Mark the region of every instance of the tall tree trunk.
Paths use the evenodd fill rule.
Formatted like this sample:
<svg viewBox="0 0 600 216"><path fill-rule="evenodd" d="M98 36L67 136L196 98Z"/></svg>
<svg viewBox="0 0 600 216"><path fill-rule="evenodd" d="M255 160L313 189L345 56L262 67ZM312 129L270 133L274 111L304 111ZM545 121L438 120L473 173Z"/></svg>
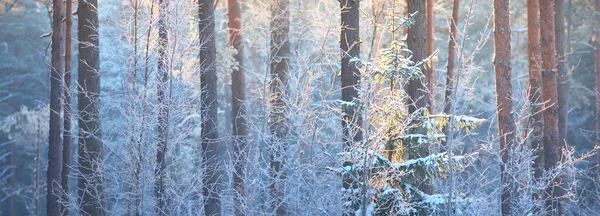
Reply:
<svg viewBox="0 0 600 216"><path fill-rule="evenodd" d="M218 170L219 159L218 154L219 147L218 124L218 118L217 113L218 109L217 92L216 59L215 25L214 16L214 0L199 0L199 21L200 38L202 38L202 46L200 50L200 62L201 84L202 93L201 94L201 111L202 121L201 125L202 129L201 142L202 147L204 172L203 185L204 207L205 215L221 215L221 204L219 192L219 180L220 178Z"/></svg>
<svg viewBox="0 0 600 216"><path fill-rule="evenodd" d="M285 115L286 104L284 98L287 87L288 74L290 68L289 64L290 52L289 31L290 23L289 0L271 0L271 14L272 16L270 24L271 34L270 51L271 59L270 63L271 77L270 89L272 94L270 118L270 129L273 139L270 145L270 166L272 174L272 180L270 187L272 199L273 209L277 215L286 215L287 211L284 200L285 196L284 185L285 175L282 170L284 159L283 153L286 149L287 137L288 129L286 123L287 118Z"/></svg>
<svg viewBox="0 0 600 216"><path fill-rule="evenodd" d="M246 166L247 158L246 147L247 143L246 139L247 133L245 98L245 82L244 51L243 40L241 32L242 27L241 16L241 6L238 0L228 0L228 7L229 43L238 51L234 57L240 66L231 74L232 108L233 121L232 122L233 134L234 166L233 185L236 193L234 197L234 201L235 215L239 216L244 215L242 199L244 195L244 171Z"/></svg>
<svg viewBox="0 0 600 216"><path fill-rule="evenodd" d="M434 45L435 38L434 37L434 0L427 0L426 5L426 15L427 47L426 56L433 56L435 48ZM426 69L427 83L427 87L429 100L429 104L428 108L429 113L432 113L433 111L435 92L434 90L435 86L435 71L433 63L433 60L430 60Z"/></svg>
<svg viewBox="0 0 600 216"><path fill-rule="evenodd" d="M554 23L554 1L539 0L540 8L541 43L545 46L541 46L542 62L542 78L543 82L542 87L543 91L542 96L545 103L543 112L544 130L543 142L544 142L545 170L553 170L561 159L562 147L559 141L558 120L557 105L558 101L557 90L557 68L556 47ZM561 188L562 184L562 178L558 177L552 181L552 185L546 189L546 205L545 210L552 214L561 215L561 206L558 198L564 194L564 190Z"/></svg>
<svg viewBox="0 0 600 216"><path fill-rule="evenodd" d="M415 17L415 24L408 29L407 38L407 48L412 51L412 59L415 61L420 61L427 58L426 49L427 44L426 17L426 2L422 0L407 0L407 9L409 14L417 13ZM413 113L419 111L421 116L424 110L420 109L430 109L430 94L429 94L426 86L428 85L426 79L411 79L404 88L405 92L409 95L407 101L409 113ZM426 146L421 145L416 152L412 152L407 153L407 159L413 159L421 157L425 157L429 155L429 146L425 145ZM427 194L432 194L433 188L428 180L423 180L426 181L418 186L420 190ZM425 134L426 132L416 128L409 133L416 133ZM409 146L417 146L417 144L413 141L404 143ZM418 121L414 121L411 125L415 125ZM406 149L415 149L412 147L406 147Z"/></svg>
<svg viewBox="0 0 600 216"><path fill-rule="evenodd" d="M444 103L444 113L450 114L451 110L451 107L454 84L454 72L456 53L457 42L456 42L458 19L459 18L460 0L454 0L453 4L452 17L450 25L450 35L448 49L448 61L446 77L446 89Z"/></svg>
<svg viewBox="0 0 600 216"><path fill-rule="evenodd" d="M529 137L534 156L535 156L533 167L535 182L541 179L544 170L543 163L543 148L542 144L543 130L543 116L541 112L543 107L542 94L542 89L541 85L542 81L541 65L542 61L541 56L539 10L539 1L527 1L528 34L529 77L528 99L530 104L530 113L529 124L532 131ZM534 199L540 199L540 194L534 194Z"/></svg>
<svg viewBox="0 0 600 216"><path fill-rule="evenodd" d="M411 14L418 12L418 13L414 18L416 23L408 29L407 44L408 49L412 51L413 55L412 59L415 61L420 61L427 58L426 49L427 38L426 23L426 5L424 0L408 0L407 3L408 13ZM427 80L419 79L414 79L409 81L409 82L405 89L409 97L407 102L409 107L409 113L413 113L419 109L425 108L429 109L430 106L429 101L429 94L426 88L427 84Z"/></svg>
<svg viewBox="0 0 600 216"><path fill-rule="evenodd" d="M501 207L502 211L502 215L511 215L511 210L512 199L511 195L512 183L506 169L509 157L508 153L512 146L515 136L515 123L511 112L513 108L512 95L511 72L511 31L509 15L509 0L494 0L494 65L496 81L496 99L498 124L500 140L500 145L502 162L501 167L501 184L503 185L501 198L502 202Z"/></svg>
<svg viewBox="0 0 600 216"><path fill-rule="evenodd" d="M99 41L98 34L98 0L88 0L86 1L79 1L78 8L78 25L79 53L78 84L79 88L78 95L78 103L79 117L78 121L79 131L79 140L78 159L80 176L78 182L78 192L81 215L105 215L104 186L104 180L102 176L103 146L101 139L100 108Z"/></svg>
<svg viewBox="0 0 600 216"><path fill-rule="evenodd" d="M69 211L68 207L70 190L69 189L69 177L71 161L71 113L72 92L71 88L72 74L72 0L66 0L65 15L65 67L64 82L65 86L64 99L64 115L63 148L62 152L63 156L62 159L63 165L62 163L61 185L64 192L63 197L63 201L68 205L64 205L62 211L64 215L69 215Z"/></svg>
<svg viewBox="0 0 600 216"><path fill-rule="evenodd" d="M52 20L51 57L50 88L50 111L49 134L48 159L47 180L47 209L46 215L61 215L61 191L60 186L61 182L63 131L63 100L64 88L63 84L64 68L64 50L65 52L64 42L65 42L63 21L64 15L64 4L62 0L53 0Z"/></svg>
<svg viewBox="0 0 600 216"><path fill-rule="evenodd" d="M168 0L159 0L159 11L158 28L159 32L158 49L158 77L159 81L157 83L158 111L158 134L157 157L157 162L155 172L155 196L157 200L157 204L156 208L157 215L167 215L169 214L166 207L165 186L166 166L165 156L168 148L169 118L169 80L168 37L167 29L168 19Z"/></svg>
<svg viewBox="0 0 600 216"><path fill-rule="evenodd" d="M558 77L557 81L558 113L559 144L563 146L566 144L567 135L568 107L568 98L570 85L566 60L566 43L565 20L565 5L564 0L555 0L555 18L554 16L557 59L557 67Z"/></svg>
<svg viewBox="0 0 600 216"><path fill-rule="evenodd" d="M341 20L341 33L340 37L341 59L341 75L342 101L350 102L358 97L358 89L360 82L360 71L355 65L350 63L351 58L358 58L360 55L359 22L360 18L359 9L360 6L359 1L349 0L340 0ZM355 112L355 107L345 107L342 114L343 139L345 152L351 152L354 142L359 143L362 141L362 132L360 128L362 121L360 113ZM343 188L348 189L357 187L356 180L353 176L349 175L343 179ZM343 166L351 166L353 162L346 161ZM346 210L350 212L354 212L351 208Z"/></svg>

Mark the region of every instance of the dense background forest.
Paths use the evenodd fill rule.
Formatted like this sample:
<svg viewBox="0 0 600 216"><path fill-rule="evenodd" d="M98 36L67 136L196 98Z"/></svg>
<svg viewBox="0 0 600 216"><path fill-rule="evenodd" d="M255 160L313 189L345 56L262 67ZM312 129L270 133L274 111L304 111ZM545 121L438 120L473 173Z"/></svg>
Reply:
<svg viewBox="0 0 600 216"><path fill-rule="evenodd" d="M450 0L0 0L0 215L598 215L600 208L600 120L600 98L597 91L600 87L600 0Z"/></svg>

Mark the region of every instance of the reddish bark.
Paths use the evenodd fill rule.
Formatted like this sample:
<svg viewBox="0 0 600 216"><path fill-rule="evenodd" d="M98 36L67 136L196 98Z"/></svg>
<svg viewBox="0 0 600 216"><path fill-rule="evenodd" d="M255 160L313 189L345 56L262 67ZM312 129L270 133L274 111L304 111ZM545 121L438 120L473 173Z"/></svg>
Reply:
<svg viewBox="0 0 600 216"><path fill-rule="evenodd" d="M542 64L542 96L545 103L543 112L544 130L543 140L544 144L545 170L553 170L561 159L562 147L559 142L558 119L557 106L558 102L557 89L557 68L556 47L554 17L554 1L540 0L540 26L543 26L540 31L541 37L541 43L545 46L541 46ZM561 215L561 209L559 197L564 194L564 190L561 186L563 185L561 176L553 179L552 185L547 188L545 192L546 198L546 203L545 210L552 214L556 214Z"/></svg>
<svg viewBox="0 0 600 216"><path fill-rule="evenodd" d="M511 112L513 108L511 76L511 32L509 10L509 0L494 0L494 51L495 55L493 64L494 64L496 83L496 98L498 125L500 140L501 157L502 161L501 168L501 184L503 185L501 198L501 202L502 215L511 215L512 193L512 184L509 176L506 172L506 166L508 163L508 152L512 147L512 143L515 137L515 123Z"/></svg>
<svg viewBox="0 0 600 216"><path fill-rule="evenodd" d="M539 1L527 1L528 32L529 80L528 99L531 105L530 110L529 127L532 131L529 137L534 155L535 157L533 167L535 180L539 180L542 176L544 167L542 139L543 135L543 116L541 112L542 108L542 90L541 85L542 81L541 66L542 61L541 57L540 36L539 9ZM533 198L537 199L539 198L539 194L535 194Z"/></svg>
<svg viewBox="0 0 600 216"><path fill-rule="evenodd" d="M427 0L426 5L426 17L427 45L426 56L432 56L435 50L434 43L435 38L434 37L434 0ZM433 62L434 61L430 60L429 65L426 69L427 83L429 102L428 110L429 108L429 113L433 112L434 99L435 93L435 72Z"/></svg>
<svg viewBox="0 0 600 216"><path fill-rule="evenodd" d="M454 74L457 42L456 44L457 29L460 4L460 0L454 0L453 4L452 17L450 25L450 35L448 49L448 61L446 77L446 89L444 103L444 113L450 114L451 110L451 101L453 93L454 83Z"/></svg>

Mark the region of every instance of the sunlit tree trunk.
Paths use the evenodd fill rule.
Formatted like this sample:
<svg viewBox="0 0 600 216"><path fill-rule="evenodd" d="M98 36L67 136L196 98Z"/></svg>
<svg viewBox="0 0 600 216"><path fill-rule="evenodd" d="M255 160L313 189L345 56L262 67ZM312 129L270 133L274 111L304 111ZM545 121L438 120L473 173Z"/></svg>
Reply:
<svg viewBox="0 0 600 216"><path fill-rule="evenodd" d="M453 4L452 17L450 24L450 35L448 49L448 60L446 78L446 89L444 103L444 113L450 114L451 110L451 101L453 93L454 83L454 72L456 53L456 49L457 45L456 41L458 20L460 5L460 0L454 0Z"/></svg>
<svg viewBox="0 0 600 216"><path fill-rule="evenodd" d="M568 107L568 98L570 85L566 60L566 43L565 20L565 5L564 0L555 0L555 16L554 18L555 26L556 49L557 55L557 69L558 81L557 79L558 117L559 142L563 147L566 143L567 135Z"/></svg>
<svg viewBox="0 0 600 216"><path fill-rule="evenodd" d="M157 156L157 161L155 172L155 195L157 202L156 211L157 215L167 215L169 214L166 208L165 186L166 168L166 164L165 157L168 149L169 119L169 70L168 47L169 45L167 29L168 21L168 0L159 0L158 39L158 78L159 80L157 84L158 109L158 133Z"/></svg>
<svg viewBox="0 0 600 216"><path fill-rule="evenodd" d="M543 140L544 144L545 166L545 170L553 170L561 159L562 147L559 142L558 119L557 106L558 102L557 89L557 67L556 48L554 18L554 1L539 0L540 8L541 43L545 46L541 46L542 62L542 95L544 103L543 119L544 123L544 133ZM552 180L551 185L547 188L545 193L546 197L546 203L545 210L554 215L561 215L561 206L558 198L564 194L564 190L561 188L562 184L562 178L558 177Z"/></svg>
<svg viewBox="0 0 600 216"><path fill-rule="evenodd" d="M64 67L64 56L65 46L64 24L63 20L64 16L64 2L61 0L53 0L52 17L51 57L50 88L50 111L49 134L48 159L47 180L47 196L46 215L61 215L61 191L60 187L61 183L63 132L63 126L64 122L63 115L64 85L63 87Z"/></svg>
<svg viewBox="0 0 600 216"><path fill-rule="evenodd" d="M204 207L205 215L221 215L221 204L219 192L219 177L218 167L219 161L218 154L219 146L218 126L218 118L217 114L218 110L217 91L216 58L215 24L214 17L214 0L199 0L199 26L201 42L202 46L200 50L200 59L201 87L202 91L201 95L202 131L201 140L202 146L204 173L203 183Z"/></svg>
<svg viewBox="0 0 600 216"><path fill-rule="evenodd" d="M246 138L247 132L245 98L245 82L244 51L243 40L241 32L242 27L241 16L241 6L239 0L228 0L228 9L229 43L235 48L237 52L234 57L240 66L231 73L232 109L233 147L234 163L233 184L235 190L234 201L235 215L239 216L244 215L243 208L242 199L244 195L244 171L246 166L247 158L246 148L247 142Z"/></svg>
<svg viewBox="0 0 600 216"><path fill-rule="evenodd" d="M72 0L66 0L65 3L65 58L65 67L64 82L65 86L64 99L64 114L63 149L61 183L62 188L64 192L62 201L68 204L69 200L69 177L71 162L71 112L72 92L71 88L72 74ZM64 215L69 215L68 205L64 205L62 211Z"/></svg>
<svg viewBox="0 0 600 216"><path fill-rule="evenodd" d="M270 64L271 76L271 80L270 87L272 96L270 118L270 129L273 139L270 145L270 166L272 174L272 178L270 188L271 192L273 209L276 215L286 215L287 211L284 199L284 185L285 175L282 171L283 163L283 153L287 147L286 146L288 129L285 122L287 118L285 114L286 105L283 99L287 85L288 74L290 69L289 62L291 48L289 41L290 14L289 9L289 0L271 0L271 12L272 16L270 24L271 38L270 46L271 54L270 52L271 60Z"/></svg>
<svg viewBox="0 0 600 216"><path fill-rule="evenodd" d="M515 123L511 112L513 108L511 76L511 31L509 15L509 0L494 0L494 63L493 61L496 77L496 98L498 126L500 139L501 159L502 159L501 170L501 181L502 187L501 202L502 215L510 215L512 200L511 194L512 184L506 169L508 161L508 152L512 147L512 143L515 137Z"/></svg>
<svg viewBox="0 0 600 216"><path fill-rule="evenodd" d="M79 1L78 8L78 36L79 42L78 47L79 51L78 84L78 105L79 117L78 121L79 133L79 146L78 155L79 171L80 175L78 183L78 193L80 214L85 215L105 215L104 186L103 184L104 180L102 176L103 146L101 140L100 107L99 40L98 35L98 0L88 0L86 1Z"/></svg>
<svg viewBox="0 0 600 216"><path fill-rule="evenodd" d="M434 21L435 23L434 14L434 0L427 0L426 7L426 16L427 46L427 50L426 55L429 56L433 55L435 49L434 44L435 39L434 36ZM429 105L428 109L431 114L433 111L435 92L434 90L435 86L435 71L433 63L433 60L430 60L428 64L429 65L426 69L427 82L427 86L429 97Z"/></svg>
<svg viewBox="0 0 600 216"><path fill-rule="evenodd" d="M543 135L543 116L541 112L543 107L542 94L542 90L541 86L542 82L541 65L542 64L540 42L539 4L539 1L527 1L528 34L529 77L528 99L530 104L530 110L529 127L532 131L530 135L528 136L531 143L532 150L535 157L533 167L535 181L539 180L542 176L544 167L542 139ZM534 194L534 199L538 199L541 198L539 194Z"/></svg>

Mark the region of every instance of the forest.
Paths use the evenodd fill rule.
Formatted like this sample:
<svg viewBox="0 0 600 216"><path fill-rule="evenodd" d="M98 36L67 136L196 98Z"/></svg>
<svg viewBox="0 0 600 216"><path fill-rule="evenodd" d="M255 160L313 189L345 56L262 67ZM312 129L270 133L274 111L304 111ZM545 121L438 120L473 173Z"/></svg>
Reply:
<svg viewBox="0 0 600 216"><path fill-rule="evenodd" d="M600 0L74 0L0 0L0 216L39 215L57 216L154 215L278 215L349 215L372 216L401 215L528 215L600 215Z"/></svg>

